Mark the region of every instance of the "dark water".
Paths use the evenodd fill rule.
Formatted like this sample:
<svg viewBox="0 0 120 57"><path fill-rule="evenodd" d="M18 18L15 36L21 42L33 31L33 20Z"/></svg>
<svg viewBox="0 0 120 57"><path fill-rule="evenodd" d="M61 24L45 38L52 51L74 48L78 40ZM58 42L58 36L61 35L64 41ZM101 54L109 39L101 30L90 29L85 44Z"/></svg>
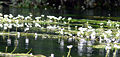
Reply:
<svg viewBox="0 0 120 57"><path fill-rule="evenodd" d="M68 42L68 40L64 40L63 42L64 42L64 46L60 44L61 42L62 44L62 40L59 44L59 42L58 39L52 39L54 38L49 39L51 38L46 38L38 37L36 41L35 38L32 36L27 37L29 38L29 42L27 45L25 42L26 37L23 36L18 39L16 40L18 40L18 44L17 48L14 53L27 53L32 47L32 50L33 51L29 52L35 55L36 55L42 54L48 57L49 56L52 54L56 55L54 56L56 57L60 57L65 56L65 57L67 56L67 52L69 51L67 47L67 45L73 45L73 48L71 50L71 56L74 57L105 57L106 53L105 49L97 49L89 47L85 47L85 46L81 49L77 44L77 42L73 41L72 42ZM6 46L8 47L8 51L6 52L10 52L14 49L15 45L14 40L15 42L15 38L14 36L10 36L11 41L12 39L12 44L8 46L6 41L7 41L7 36L5 36L6 38L5 40L2 39L2 35L1 37L0 42L0 50L1 52L5 52L5 48ZM110 52L109 57L113 57L113 51L115 50L110 50ZM120 55L119 56L119 52L118 50L117 55L116 57L119 57Z"/></svg>
<svg viewBox="0 0 120 57"><path fill-rule="evenodd" d="M67 16L75 18L80 18L78 19L85 18L82 16L87 16L85 17L90 16L106 16L109 17L107 16L116 17L120 17L120 10L116 8L117 9L109 10L106 9L106 10L100 8L92 9L78 10L76 10L72 9L74 10L70 10L62 9L64 10L52 9L46 9L48 10L42 9L34 9L22 8L18 8L4 7L0 7L0 12L4 14L13 14L15 16L19 15L18 14L26 16L30 14L28 13L32 13L34 17L35 16L40 16L41 14L46 15L61 16L65 16L66 17Z"/></svg>
<svg viewBox="0 0 120 57"><path fill-rule="evenodd" d="M67 47L67 45L71 45L72 43L73 47L71 51L71 56L74 57L105 57L106 52L105 49L96 49L89 47L83 47L82 49L76 44L78 43L74 41L69 43L67 40L64 40L64 46L60 44L61 42L59 43L58 39L52 39L51 37L51 39L40 37L39 36L37 40L33 39L35 38L31 36L32 37L28 37L29 39L29 44L26 44L25 41L26 37L20 37L18 40L18 45L16 51L15 49L15 53L26 53L32 48L31 54L32 52L35 56L36 55L42 54L48 57L49 56L53 53L55 56L56 57L60 57L65 56L65 57L67 56L67 52L69 51ZM1 9L0 7L0 12L4 14L14 14L12 15L17 16L18 14L26 16L30 14L28 13L32 13L34 17L35 16L40 16L42 14L46 15L50 15L59 16L59 15L64 16L70 16L74 18L80 18L78 19L83 18L78 16L108 16L108 14L111 14L111 16L118 17L120 16L120 12L119 14L120 11L116 9L116 11L110 11L99 9L94 9L90 10L92 9L86 10L57 10L53 9L49 10L39 9L35 9L19 8L14 8L6 7L2 7ZM14 49L15 45L14 42L16 37L12 36L10 37L12 41L12 44L8 46L6 40L7 42L7 35L5 40L2 39L2 36L0 36L1 40L0 38L0 50L1 52L5 52L5 49L7 45L8 47L8 51L6 52L10 52ZM111 49L111 54L110 52L109 57L113 57L113 52ZM119 57L120 56L119 53L119 51L116 57Z"/></svg>

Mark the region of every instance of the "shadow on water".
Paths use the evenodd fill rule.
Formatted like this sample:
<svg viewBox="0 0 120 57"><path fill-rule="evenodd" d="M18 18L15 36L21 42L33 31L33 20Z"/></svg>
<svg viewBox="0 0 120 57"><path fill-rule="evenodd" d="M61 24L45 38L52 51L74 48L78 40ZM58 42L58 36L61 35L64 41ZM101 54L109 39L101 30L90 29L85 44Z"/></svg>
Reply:
<svg viewBox="0 0 120 57"><path fill-rule="evenodd" d="M47 15L60 16L71 17L80 19L86 17L88 20L89 18L90 17L87 18L87 16L103 16L110 17L108 16L115 17L120 17L119 14L120 16L120 10L118 9L109 10L105 10L100 8L91 9L79 10L73 10L75 9L71 10L61 9L62 10L54 9L46 9L48 10L42 9L34 9L30 8L32 9L24 8L19 8L5 7L6 6L0 8L0 12L4 14L13 14L15 16L19 15L18 14L26 16L30 14L28 13L32 13L34 17L35 16L39 16L43 14L43 15Z"/></svg>

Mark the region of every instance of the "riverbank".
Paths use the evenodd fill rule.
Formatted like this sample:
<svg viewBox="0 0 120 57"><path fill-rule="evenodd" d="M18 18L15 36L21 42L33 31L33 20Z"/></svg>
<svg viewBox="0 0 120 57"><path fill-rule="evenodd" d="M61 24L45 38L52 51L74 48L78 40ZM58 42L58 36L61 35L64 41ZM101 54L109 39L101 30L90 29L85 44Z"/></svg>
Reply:
<svg viewBox="0 0 120 57"><path fill-rule="evenodd" d="M77 1L73 0L67 0L69 1L65 0L43 0L45 1L41 0L7 0L9 1L5 0L5 2L0 1L0 4L5 5L11 6L12 5L14 7L19 7L34 8L45 8L60 9L64 9L62 8L69 9L84 9L82 10L87 9L93 8L92 9L96 8L100 8L108 10L111 10L115 8L119 8L120 5L119 4L120 2L119 1L115 1L111 0L110 1L100 0L88 0L90 1L85 0L81 0Z"/></svg>

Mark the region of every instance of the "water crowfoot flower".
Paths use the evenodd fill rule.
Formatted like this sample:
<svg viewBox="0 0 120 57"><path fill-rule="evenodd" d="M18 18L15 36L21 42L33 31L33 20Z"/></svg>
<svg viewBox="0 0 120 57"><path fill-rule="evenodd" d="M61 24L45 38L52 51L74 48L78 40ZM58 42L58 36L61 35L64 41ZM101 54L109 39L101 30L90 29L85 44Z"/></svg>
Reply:
<svg viewBox="0 0 120 57"><path fill-rule="evenodd" d="M108 43L106 47L105 46L105 50L107 50L111 49L111 47L109 43Z"/></svg>
<svg viewBox="0 0 120 57"><path fill-rule="evenodd" d="M3 16L2 12L1 14L0 12L0 17Z"/></svg>
<svg viewBox="0 0 120 57"><path fill-rule="evenodd" d="M4 18L8 18L9 15L4 15Z"/></svg>
<svg viewBox="0 0 120 57"><path fill-rule="evenodd" d="M70 16L68 19L69 21L73 19L71 18Z"/></svg>
<svg viewBox="0 0 120 57"><path fill-rule="evenodd" d="M38 22L41 18L42 17L35 17L35 18Z"/></svg>
<svg viewBox="0 0 120 57"><path fill-rule="evenodd" d="M74 45L68 45L67 48L71 49L73 46Z"/></svg>
<svg viewBox="0 0 120 57"><path fill-rule="evenodd" d="M120 49L120 46L116 44L115 43L114 48L116 48Z"/></svg>
<svg viewBox="0 0 120 57"><path fill-rule="evenodd" d="M25 32L29 30L29 28L25 28L24 31Z"/></svg>
<svg viewBox="0 0 120 57"><path fill-rule="evenodd" d="M72 49L73 45L69 45L66 47L70 49L69 50L67 57L70 57L71 47Z"/></svg>
<svg viewBox="0 0 120 57"><path fill-rule="evenodd" d="M54 53L53 55L52 53L50 57L54 57Z"/></svg>
<svg viewBox="0 0 120 57"><path fill-rule="evenodd" d="M46 15L41 15L41 17L44 17Z"/></svg>
<svg viewBox="0 0 120 57"><path fill-rule="evenodd" d="M10 19L14 17L13 16L12 14L9 14L9 17Z"/></svg>

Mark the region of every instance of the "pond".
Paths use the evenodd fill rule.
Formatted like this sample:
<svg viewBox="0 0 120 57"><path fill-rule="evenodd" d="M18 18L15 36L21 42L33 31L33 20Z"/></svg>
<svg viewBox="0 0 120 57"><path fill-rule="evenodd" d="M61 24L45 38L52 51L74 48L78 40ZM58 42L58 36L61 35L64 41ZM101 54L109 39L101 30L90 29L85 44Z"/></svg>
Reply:
<svg viewBox="0 0 120 57"><path fill-rule="evenodd" d="M36 41L35 38L31 37L28 38L30 38L29 41L30 41L28 45L25 43L25 37L20 37L18 40L18 45L16 51L15 49L15 53L26 53L32 48L31 54L32 52L35 56L36 55L42 54L48 57L49 56L52 54L54 54L55 57L58 57L67 56L67 52L70 50L67 48L67 45L72 45L70 44L74 45L71 51L71 56L74 57L97 57L95 56L100 57L105 57L106 52L105 49L97 49L89 47L85 47L85 46L81 48L80 46L77 46L77 42L73 41L74 42L70 42L66 40L62 40L62 38L60 43L59 44L59 39L54 39L46 38L38 37L38 38ZM15 44L14 43L15 40L13 36L9 37L13 39L11 39L12 41L11 45L8 45L8 51L6 52L11 52L14 48ZM7 45L7 42L1 41L0 42L0 51L5 52L5 49ZM110 52L109 57L113 57L113 52L111 49L111 54ZM62 42L64 42L64 46L63 47ZM120 56L118 53L116 57L119 56Z"/></svg>
<svg viewBox="0 0 120 57"><path fill-rule="evenodd" d="M91 20L88 18L83 20L84 16L104 16L109 17L107 16L119 17L119 15L118 11L113 11L115 12L100 9L96 9L92 10L91 9L87 10L66 10L46 9L48 10L42 9L32 9L20 8L2 7L0 10L1 13L6 14L13 14L13 16L24 15L22 16L27 16L31 14L33 15L32 18L28 17L22 19L22 17L14 19L14 18L9 21L7 21L11 19L4 19L0 18L1 22L0 23L1 24L0 31L1 31L0 38L0 52L8 52L10 53L15 49L14 53L26 53L30 51L33 55L37 55L41 54L47 56L47 57L51 55L52 54L54 54L55 57L62 57L62 56L66 57L68 53L69 49L66 47L69 45L73 45L73 47L71 49L71 56L74 57L107 57L107 53L109 57L113 57L116 50L114 49L107 50L104 48L94 48L91 46L97 45L102 42L99 42L101 38L104 40L102 44L103 44L109 47L109 44L112 46L112 44L116 41L111 40L112 38L116 40L119 48L119 38L118 38L120 35L119 35L116 37L117 33L119 34L119 26L116 25L119 24L120 24L120 22L108 21L103 21ZM60 17L61 16L63 16L69 19L67 20L55 20L53 19L57 17L53 17L53 16L57 16L58 17L57 19L62 18L60 19L65 19ZM116 57L120 56L119 51L117 48ZM103 32L108 36L103 36L101 32ZM6 28L1 26L3 25L8 27L7 29L4 29ZM39 21L39 17L37 18L35 18L36 16L41 16ZM96 38L97 39L93 39L91 38L95 36ZM109 37L109 32L111 32L110 36ZM91 30L91 26L93 27ZM63 31L65 32L63 35ZM88 36L86 35L90 35L90 37ZM81 33L85 32L84 33L84 34ZM110 40L110 44L109 42L110 39L111 41ZM84 27L86 28L82 28L83 27ZM79 33L80 35L77 34ZM5 16L3 17L5 18ZM11 28L12 26L12 30ZM83 31L81 30L83 29ZM95 33L96 35L94 35ZM106 44L107 42L108 44ZM45 17L42 17L43 16ZM16 20L17 19L19 20ZM101 24L102 23L104 24ZM10 26L10 29L9 27ZM17 27L18 26L20 27ZM113 29L115 30L112 30ZM103 37L105 38L102 38ZM106 39L107 38L109 39Z"/></svg>

